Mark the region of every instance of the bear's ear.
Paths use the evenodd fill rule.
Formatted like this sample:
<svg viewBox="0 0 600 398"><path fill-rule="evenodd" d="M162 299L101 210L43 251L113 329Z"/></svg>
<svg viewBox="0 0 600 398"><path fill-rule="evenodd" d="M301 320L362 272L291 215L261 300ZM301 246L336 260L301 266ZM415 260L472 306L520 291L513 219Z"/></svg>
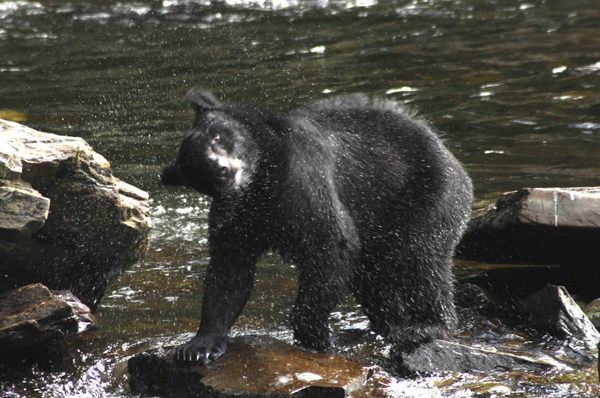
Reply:
<svg viewBox="0 0 600 398"><path fill-rule="evenodd" d="M196 110L206 110L213 109L221 107L221 102L211 93L199 87L195 87L188 91L184 99L189 100Z"/></svg>

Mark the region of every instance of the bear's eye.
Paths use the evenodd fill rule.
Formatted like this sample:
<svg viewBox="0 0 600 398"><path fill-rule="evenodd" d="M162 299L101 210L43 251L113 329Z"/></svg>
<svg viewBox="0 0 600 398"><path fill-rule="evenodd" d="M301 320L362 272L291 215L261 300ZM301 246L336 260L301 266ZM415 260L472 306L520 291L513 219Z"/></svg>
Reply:
<svg viewBox="0 0 600 398"><path fill-rule="evenodd" d="M221 139L220 135L215 135L212 140L211 143L212 144L217 144L219 143Z"/></svg>

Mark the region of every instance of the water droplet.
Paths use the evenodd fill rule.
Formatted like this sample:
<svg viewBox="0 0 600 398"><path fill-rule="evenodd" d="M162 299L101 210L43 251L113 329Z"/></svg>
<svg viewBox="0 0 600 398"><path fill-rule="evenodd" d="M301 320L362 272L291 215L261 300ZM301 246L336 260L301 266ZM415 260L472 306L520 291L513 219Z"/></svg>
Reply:
<svg viewBox="0 0 600 398"><path fill-rule="evenodd" d="M580 123L575 123L569 124L569 127L578 129L587 130L595 130L600 129L600 123L588 122L584 122Z"/></svg>
<svg viewBox="0 0 600 398"><path fill-rule="evenodd" d="M403 86L403 87L388 89L385 93L385 95L388 95L398 93L407 93L420 91L418 89L407 86Z"/></svg>
<svg viewBox="0 0 600 398"><path fill-rule="evenodd" d="M503 154L506 153L502 150L486 150L485 149L484 154Z"/></svg>
<svg viewBox="0 0 600 398"><path fill-rule="evenodd" d="M565 72L567 70L567 66L559 66L561 67L556 67L552 69L552 73L555 74L559 74Z"/></svg>
<svg viewBox="0 0 600 398"><path fill-rule="evenodd" d="M586 73L591 73L595 72L600 71L600 61L596 62L596 63L577 68L577 70Z"/></svg>

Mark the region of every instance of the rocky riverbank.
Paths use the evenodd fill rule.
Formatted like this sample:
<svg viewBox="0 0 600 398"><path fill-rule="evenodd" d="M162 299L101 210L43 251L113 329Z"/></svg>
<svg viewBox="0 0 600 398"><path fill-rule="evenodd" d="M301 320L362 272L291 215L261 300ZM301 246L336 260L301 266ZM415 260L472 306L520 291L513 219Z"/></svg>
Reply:
<svg viewBox="0 0 600 398"><path fill-rule="evenodd" d="M0 357L13 358L18 362L20 357L45 361L50 351L56 352L61 339L78 334L90 328L95 323L90 313L96 309L109 283L125 269L139 260L147 250L150 225L147 193L114 177L108 161L89 146L83 139L40 132L19 124L0 119Z"/></svg>
<svg viewBox="0 0 600 398"><path fill-rule="evenodd" d="M81 138L43 133L13 122L0 120L0 270L0 292L30 283L40 282L52 289L70 290L92 309L96 308L107 286L120 272L140 259L147 249L150 222L148 216L148 194L114 177L108 161L95 151Z"/></svg>

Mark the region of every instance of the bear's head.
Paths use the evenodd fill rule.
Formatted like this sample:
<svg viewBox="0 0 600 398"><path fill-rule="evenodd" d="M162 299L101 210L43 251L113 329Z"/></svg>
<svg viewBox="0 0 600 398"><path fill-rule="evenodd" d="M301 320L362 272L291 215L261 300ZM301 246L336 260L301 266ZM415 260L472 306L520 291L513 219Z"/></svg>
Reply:
<svg viewBox="0 0 600 398"><path fill-rule="evenodd" d="M223 196L230 195L241 190L251 182L256 166L259 155L257 146L248 127L235 114L234 109L224 106L210 93L198 87L189 91L186 97L192 104L196 112L195 120L192 128L183 138L175 163L165 168L161 176L161 182L167 186L185 186L195 189L201 193L213 196Z"/></svg>

